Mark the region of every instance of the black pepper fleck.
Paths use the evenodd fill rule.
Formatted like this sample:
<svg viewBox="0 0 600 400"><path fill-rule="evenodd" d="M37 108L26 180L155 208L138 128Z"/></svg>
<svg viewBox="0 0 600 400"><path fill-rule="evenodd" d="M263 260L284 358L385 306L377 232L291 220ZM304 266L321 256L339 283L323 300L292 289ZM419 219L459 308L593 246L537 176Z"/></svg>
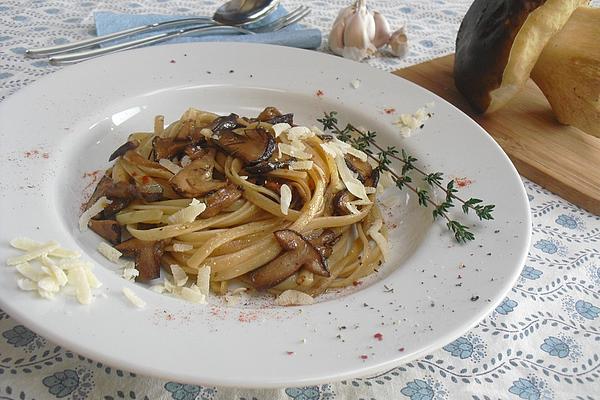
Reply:
<svg viewBox="0 0 600 400"><path fill-rule="evenodd" d="M476 295L473 296L469 299L474 302L475 301L479 300L480 297Z"/></svg>

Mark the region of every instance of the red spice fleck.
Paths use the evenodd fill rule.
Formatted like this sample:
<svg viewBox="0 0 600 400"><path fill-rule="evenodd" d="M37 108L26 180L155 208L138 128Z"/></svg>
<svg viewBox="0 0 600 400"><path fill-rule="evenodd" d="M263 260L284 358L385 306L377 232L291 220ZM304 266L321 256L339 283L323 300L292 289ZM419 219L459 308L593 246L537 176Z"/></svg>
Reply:
<svg viewBox="0 0 600 400"><path fill-rule="evenodd" d="M455 178L454 180L457 185L459 188L463 188L468 186L473 183L472 182L472 181L466 177L462 177L464 178Z"/></svg>
<svg viewBox="0 0 600 400"><path fill-rule="evenodd" d="M295 354L296 353L292 351L288 351L285 353L290 356Z"/></svg>
<svg viewBox="0 0 600 400"><path fill-rule="evenodd" d="M48 159L49 157L49 153L46 152L42 154L42 156L44 159Z"/></svg>
<svg viewBox="0 0 600 400"><path fill-rule="evenodd" d="M175 319L175 317L171 314L167 314L166 317L166 319L170 321Z"/></svg>
<svg viewBox="0 0 600 400"><path fill-rule="evenodd" d="M255 312L240 312L238 317L238 321L244 323L252 322L257 320L259 315Z"/></svg>
<svg viewBox="0 0 600 400"><path fill-rule="evenodd" d="M364 355L360 355L360 359L364 360L368 359L368 355L362 354Z"/></svg>
<svg viewBox="0 0 600 400"><path fill-rule="evenodd" d="M400 353L401 352L404 352L406 350L404 349L406 348L403 347L399 348Z"/></svg>
<svg viewBox="0 0 600 400"><path fill-rule="evenodd" d="M383 111L387 114L393 114L397 111L396 110L395 108L384 108L385 109Z"/></svg>
<svg viewBox="0 0 600 400"><path fill-rule="evenodd" d="M362 284L362 281L353 281L352 284L354 286L358 286Z"/></svg>
<svg viewBox="0 0 600 400"><path fill-rule="evenodd" d="M317 97L321 97L324 96L325 93L320 89L318 90L317 90L315 94Z"/></svg>
<svg viewBox="0 0 600 400"><path fill-rule="evenodd" d="M43 153L39 150L33 149L35 150L26 151L23 153L26 158L28 158L32 159L41 157L45 159L48 159L49 157L49 153L45 152Z"/></svg>
<svg viewBox="0 0 600 400"><path fill-rule="evenodd" d="M173 59L171 59L170 62L171 63L173 64L177 62Z"/></svg>
<svg viewBox="0 0 600 400"><path fill-rule="evenodd" d="M142 182L145 184L149 184L151 179L150 178L149 176L143 176L142 178Z"/></svg>
<svg viewBox="0 0 600 400"><path fill-rule="evenodd" d="M382 341L383 339L383 334L382 334L378 332L374 334L374 338L378 340L378 341Z"/></svg>

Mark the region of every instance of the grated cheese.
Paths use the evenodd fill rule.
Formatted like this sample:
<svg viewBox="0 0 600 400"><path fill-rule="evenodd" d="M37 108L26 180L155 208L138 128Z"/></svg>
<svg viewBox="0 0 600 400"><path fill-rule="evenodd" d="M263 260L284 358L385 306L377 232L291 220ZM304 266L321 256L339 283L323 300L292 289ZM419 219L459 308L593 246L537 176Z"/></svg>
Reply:
<svg viewBox="0 0 600 400"><path fill-rule="evenodd" d="M313 161L309 160L305 160L307 161L292 161L289 166L290 171L291 170L308 170L312 169L313 165Z"/></svg>
<svg viewBox="0 0 600 400"><path fill-rule="evenodd" d="M68 274L69 282L75 288L76 296L77 300L82 304L91 304L91 292L89 284L86 273L83 267L79 266L79 267L69 270Z"/></svg>
<svg viewBox="0 0 600 400"><path fill-rule="evenodd" d="M49 292L57 292L61 289L59 285L53 277L48 276L38 281L37 284L38 289L43 290Z"/></svg>
<svg viewBox="0 0 600 400"><path fill-rule="evenodd" d="M160 165L169 171L174 174L177 174L182 168L168 159L160 159L158 162Z"/></svg>
<svg viewBox="0 0 600 400"><path fill-rule="evenodd" d="M335 158L336 165L341 179L348 190L351 193L360 199L367 201L369 201L364 185L357 179L347 165L343 157L339 156Z"/></svg>
<svg viewBox="0 0 600 400"><path fill-rule="evenodd" d="M123 287L122 292L125 296L135 307L140 308L144 308L146 304L143 300L139 297L130 289L126 287Z"/></svg>
<svg viewBox="0 0 600 400"><path fill-rule="evenodd" d="M296 127L289 128L286 133L287 138L292 142L297 141L301 141L306 139L315 135L313 131L311 131L308 127L300 126L294 126Z"/></svg>
<svg viewBox="0 0 600 400"><path fill-rule="evenodd" d="M21 290L26 291L33 291L38 289L37 283L27 278L18 278L17 281L17 285Z"/></svg>
<svg viewBox="0 0 600 400"><path fill-rule="evenodd" d="M150 289L151 290L157 293L161 294L165 292L165 289L164 285L153 285L155 286L151 286Z"/></svg>
<svg viewBox="0 0 600 400"><path fill-rule="evenodd" d="M139 276L139 271L135 268L124 268L121 277L131 282L135 281L135 277Z"/></svg>
<svg viewBox="0 0 600 400"><path fill-rule="evenodd" d="M118 263L120 258L122 255L122 253L113 247L104 242L100 242L97 247L98 252L100 252L105 258L114 263Z"/></svg>
<svg viewBox="0 0 600 400"><path fill-rule="evenodd" d="M206 205L198 200L194 198L187 207L180 210L171 215L167 219L170 224L174 224L189 223L194 221L198 215L200 215L206 209Z"/></svg>
<svg viewBox="0 0 600 400"><path fill-rule="evenodd" d="M304 151L305 147L301 142L293 142L292 144L280 143L278 144L279 158L281 158L281 154L285 154L298 159L304 160L312 158L312 154L308 153Z"/></svg>
<svg viewBox="0 0 600 400"><path fill-rule="evenodd" d="M42 263L47 269L47 274L53 277L59 286L64 286L68 283L68 279L66 275L62 269L57 266L54 262L46 256L42 256L41 259Z"/></svg>
<svg viewBox="0 0 600 400"><path fill-rule="evenodd" d="M29 251L34 250L44 245L44 244L25 237L21 237L12 239L9 243L13 247L20 250ZM59 258L77 258L81 256L80 253L72 250L68 250L63 248L58 247L48 253L48 255Z"/></svg>
<svg viewBox="0 0 600 400"><path fill-rule="evenodd" d="M350 86L355 89L357 89L360 87L361 81L359 79L355 79L350 82Z"/></svg>
<svg viewBox="0 0 600 400"><path fill-rule="evenodd" d="M170 267L173 277L176 286L181 287L188 281L188 277L186 272L179 265L175 264L171 264Z"/></svg>
<svg viewBox="0 0 600 400"><path fill-rule="evenodd" d="M314 298L307 294L296 290L291 289L285 291L278 296L275 300L275 304L281 306L304 305L309 305L314 303Z"/></svg>
<svg viewBox="0 0 600 400"><path fill-rule="evenodd" d="M282 134L281 133L285 132L292 127L290 125L286 123L279 123L272 126L273 132L274 130L275 137L277 137Z"/></svg>
<svg viewBox="0 0 600 400"><path fill-rule="evenodd" d="M46 243L39 247L29 251L25 254L7 259L6 263L10 266L19 264L36 259L43 255L47 255L51 251L59 247L58 243L54 241L49 241L51 242Z"/></svg>
<svg viewBox="0 0 600 400"><path fill-rule="evenodd" d="M16 270L23 276L35 282L37 282L42 279L48 276L41 268L39 265L34 265L27 263L29 262L25 262L20 264L16 265Z"/></svg>
<svg viewBox="0 0 600 400"><path fill-rule="evenodd" d="M79 221L79 227L81 232L82 232L88 229L88 224L91 219L98 214L103 211L105 207L113 202L105 197L106 196L102 196L89 208L81 214Z"/></svg>
<svg viewBox="0 0 600 400"><path fill-rule="evenodd" d="M209 265L205 265L199 268L197 276L196 285L199 289L201 293L207 297L209 296L210 284L211 267Z"/></svg>
<svg viewBox="0 0 600 400"><path fill-rule="evenodd" d="M286 184L282 184L280 190L281 200L280 207L281 211L284 215L288 215L289 209L292 199L292 193L290 187Z"/></svg>
<svg viewBox="0 0 600 400"><path fill-rule="evenodd" d="M367 234L373 239L380 249L382 253L384 260L389 260L389 251L388 242L385 238L380 232L383 225L382 219L376 219L373 223L369 229L368 228Z"/></svg>
<svg viewBox="0 0 600 400"><path fill-rule="evenodd" d="M189 302L201 304L206 304L206 296L198 290L193 288L196 286L192 284L192 287L182 287L180 292L179 297Z"/></svg>
<svg viewBox="0 0 600 400"><path fill-rule="evenodd" d="M174 243L173 246L173 251L176 252L185 252L193 249L193 246L189 244L185 243Z"/></svg>
<svg viewBox="0 0 600 400"><path fill-rule="evenodd" d="M429 109L433 107L435 103L431 102L420 108L413 114L401 114L398 119L394 124L398 126L400 130L400 134L405 137L410 137L415 130L423 125L432 115Z"/></svg>

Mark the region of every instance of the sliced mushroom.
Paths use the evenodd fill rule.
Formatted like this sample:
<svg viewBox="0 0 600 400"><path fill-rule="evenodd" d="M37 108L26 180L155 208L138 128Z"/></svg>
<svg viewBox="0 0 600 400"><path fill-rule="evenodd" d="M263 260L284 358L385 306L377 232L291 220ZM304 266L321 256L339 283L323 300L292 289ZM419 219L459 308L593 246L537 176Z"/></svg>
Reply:
<svg viewBox="0 0 600 400"><path fill-rule="evenodd" d="M91 219L88 224L89 228L97 234L108 241L113 244L119 244L121 240L121 227L116 220L95 220Z"/></svg>
<svg viewBox="0 0 600 400"><path fill-rule="evenodd" d="M219 147L232 156L242 159L247 164L255 164L269 159L275 150L276 143L272 135L267 131L261 128L254 129L245 129L245 135L239 135L231 131L226 131L222 133L216 143Z"/></svg>
<svg viewBox="0 0 600 400"><path fill-rule="evenodd" d="M333 205L334 215L340 216L347 215L351 214L348 204L352 201L354 197L348 190L344 189L336 193L332 200Z"/></svg>
<svg viewBox="0 0 600 400"><path fill-rule="evenodd" d="M127 152L136 148L139 146L139 142L135 141L128 141L116 149L110 156L108 161L110 162L123 155Z"/></svg>
<svg viewBox="0 0 600 400"><path fill-rule="evenodd" d="M117 213L127 207L131 201L131 200L124 198L108 198L112 202L106 206L103 211L100 215L100 219L109 219L113 217Z"/></svg>
<svg viewBox="0 0 600 400"><path fill-rule="evenodd" d="M315 247L299 233L289 229L285 229L274 232L275 237L284 251L276 258L265 265L253 271L249 275L250 281L255 288L259 290L267 289L277 285L303 267L319 275L325 276L329 276L329 273L326 261Z"/></svg>
<svg viewBox="0 0 600 400"><path fill-rule="evenodd" d="M333 246L336 244L340 237L337 233L330 229L325 229L319 236L315 238L310 240L310 242L319 252L323 258L328 258L332 254L333 250Z"/></svg>
<svg viewBox="0 0 600 400"><path fill-rule="evenodd" d="M282 115L280 111L275 107L271 106L268 106L259 114L257 118L259 122L260 121L265 122L274 118L278 117Z"/></svg>
<svg viewBox="0 0 600 400"><path fill-rule="evenodd" d="M154 158L155 161L159 161L161 159L170 159L176 156L188 146L192 142L188 140L176 140L172 138L163 138L156 136L152 142Z"/></svg>
<svg viewBox="0 0 600 400"><path fill-rule="evenodd" d="M154 178L156 184L160 185L162 189L161 199L179 199L180 197L174 190L168 180L160 178Z"/></svg>
<svg viewBox="0 0 600 400"><path fill-rule="evenodd" d="M214 216L231 205L242 196L242 190L234 185L229 185L212 193L207 196L204 201L206 208L200 215L200 218L208 218Z"/></svg>
<svg viewBox="0 0 600 400"><path fill-rule="evenodd" d="M148 202L152 202L157 201L163 198L163 190L162 186L152 179L148 179L149 182L138 187L139 192L141 196L144 200Z"/></svg>
<svg viewBox="0 0 600 400"><path fill-rule="evenodd" d="M227 182L213 180L213 174L215 149L209 149L205 154L193 161L174 176L170 181L173 188L176 192L183 196L192 197L202 196L210 192L223 188Z"/></svg>
<svg viewBox="0 0 600 400"><path fill-rule="evenodd" d="M367 161L363 161L356 157L350 154L346 154L345 157L346 165L354 172L358 174L358 178L365 186L370 187L376 187L379 179L379 171L373 168Z"/></svg>
<svg viewBox="0 0 600 400"><path fill-rule="evenodd" d="M84 207L85 211L92 206L100 197L105 196L107 191L113 184L112 180L108 175L104 175L98 183L94 191Z"/></svg>
<svg viewBox="0 0 600 400"><path fill-rule="evenodd" d="M118 182L113 184L106 190L106 196L110 199L126 199L133 200L138 197L139 194L136 186L127 182Z"/></svg>
<svg viewBox="0 0 600 400"><path fill-rule="evenodd" d="M232 113L226 116L222 116L215 119L208 128L214 132L214 133L218 133L222 131L228 131L234 129L239 126L237 121L239 117L237 114Z"/></svg>
<svg viewBox="0 0 600 400"><path fill-rule="evenodd" d="M114 247L126 256L134 256L136 268L139 272L139 274L135 281L145 282L160 277L160 262L164 249L165 245L163 241L144 241L134 238L132 238Z"/></svg>
<svg viewBox="0 0 600 400"><path fill-rule="evenodd" d="M286 114L274 117L265 121L265 122L269 123L273 125L280 123L286 123L292 126L294 126L293 120L294 114L290 113Z"/></svg>
<svg viewBox="0 0 600 400"><path fill-rule="evenodd" d="M191 144L187 146L186 146L184 150L184 152L191 160L195 160L207 154L208 150L206 147L203 147L199 145Z"/></svg>
<svg viewBox="0 0 600 400"><path fill-rule="evenodd" d="M287 168L291 163L286 161L282 162L264 161L257 164L248 166L244 168L249 174L256 175L263 175L269 172L273 171L277 169Z"/></svg>

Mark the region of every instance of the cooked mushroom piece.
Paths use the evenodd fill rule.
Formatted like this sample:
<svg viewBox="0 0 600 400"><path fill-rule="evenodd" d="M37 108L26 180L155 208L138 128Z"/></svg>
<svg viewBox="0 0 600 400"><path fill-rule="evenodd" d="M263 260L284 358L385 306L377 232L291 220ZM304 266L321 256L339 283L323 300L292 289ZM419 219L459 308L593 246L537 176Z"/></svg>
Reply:
<svg viewBox="0 0 600 400"><path fill-rule="evenodd" d="M113 244L119 244L121 240L121 227L116 220L95 220L91 219L88 224L89 228L97 234L108 241Z"/></svg>
<svg viewBox="0 0 600 400"><path fill-rule="evenodd" d="M158 278L160 275L160 262L164 249L165 245L163 241L144 241L134 238L132 238L115 246L115 248L121 252L126 256L131 256L135 258L135 264L139 274L135 281L146 282Z"/></svg>
<svg viewBox="0 0 600 400"><path fill-rule="evenodd" d="M258 121L265 122L274 118L282 115L280 111L275 107L271 106L267 106L257 117Z"/></svg>
<svg viewBox="0 0 600 400"><path fill-rule="evenodd" d="M231 131L226 131L222 133L216 143L219 147L232 156L240 158L247 164L255 164L269 159L275 150L276 146L275 140L271 134L262 128L246 129L244 135L239 135Z"/></svg>
<svg viewBox="0 0 600 400"><path fill-rule="evenodd" d="M328 258L332 254L333 250L333 246L336 244L340 237L337 233L330 229L325 229L319 236L315 238L310 240L310 242L319 252L323 258Z"/></svg>
<svg viewBox="0 0 600 400"><path fill-rule="evenodd" d="M215 133L218 133L222 131L230 130L234 129L238 126L237 119L240 117L236 114L232 113L226 116L222 116L215 119L208 128Z"/></svg>
<svg viewBox="0 0 600 400"><path fill-rule="evenodd" d="M242 196L242 190L234 185L229 185L210 194L203 200L207 208L200 214L200 218L208 218L216 215L224 209L226 209Z"/></svg>
<svg viewBox="0 0 600 400"><path fill-rule="evenodd" d="M289 229L285 229L274 232L275 237L284 251L276 258L265 265L253 271L249 275L250 281L255 288L259 290L267 289L277 285L303 267L319 275L325 276L329 276L329 273L326 261L315 247L298 232Z"/></svg>
<svg viewBox="0 0 600 400"><path fill-rule="evenodd" d="M186 146L184 150L185 155L186 155L192 160L194 160L199 158L205 155L208 151L209 150L205 147L199 146L201 145L189 144L191 145Z"/></svg>
<svg viewBox="0 0 600 400"><path fill-rule="evenodd" d="M176 140L172 138L167 138L155 137L152 142L154 158L155 161L159 161L161 159L170 159L178 155L187 146L191 143L189 140Z"/></svg>
<svg viewBox="0 0 600 400"><path fill-rule="evenodd" d="M105 196L109 188L112 187L113 183L112 179L108 175L104 175L97 184L95 189L91 196L83 208L86 210L92 206L100 197Z"/></svg>
<svg viewBox="0 0 600 400"><path fill-rule="evenodd" d="M290 164L290 162L284 161L282 162L264 161L257 164L247 166L244 168L249 174L254 175L263 175L269 172L273 171L277 169L287 168Z"/></svg>
<svg viewBox="0 0 600 400"><path fill-rule="evenodd" d="M292 126L294 126L293 120L294 114L290 113L282 115L278 116L277 116L267 120L265 122L269 123L273 125L280 123L286 123Z"/></svg>
<svg viewBox="0 0 600 400"><path fill-rule="evenodd" d="M577 7L586 5L589 0L531 0L525 1L503 0L475 0L467 12L460 26L456 41L456 51L454 69L454 77L456 86L478 113L491 112L505 104L520 91L525 84L542 51L548 42L564 25Z"/></svg>
<svg viewBox="0 0 600 400"><path fill-rule="evenodd" d="M378 182L379 176L379 171L373 169L371 165L366 161L362 161L357 157L350 154L346 154L345 157L346 165L354 172L358 174L358 179L367 187L376 187Z"/></svg>
<svg viewBox="0 0 600 400"><path fill-rule="evenodd" d="M202 196L210 192L223 188L227 182L213 180L213 174L215 149L210 149L199 158L193 161L174 176L170 181L173 188L176 192L183 196L190 197Z"/></svg>
<svg viewBox="0 0 600 400"><path fill-rule="evenodd" d="M123 155L128 151L132 150L138 147L139 146L139 142L135 141L128 141L116 149L110 156L108 161L110 162Z"/></svg>
<svg viewBox="0 0 600 400"><path fill-rule="evenodd" d="M334 215L340 216L347 215L351 214L348 204L352 201L354 197L348 190L344 189L336 193L332 200L333 205Z"/></svg>

